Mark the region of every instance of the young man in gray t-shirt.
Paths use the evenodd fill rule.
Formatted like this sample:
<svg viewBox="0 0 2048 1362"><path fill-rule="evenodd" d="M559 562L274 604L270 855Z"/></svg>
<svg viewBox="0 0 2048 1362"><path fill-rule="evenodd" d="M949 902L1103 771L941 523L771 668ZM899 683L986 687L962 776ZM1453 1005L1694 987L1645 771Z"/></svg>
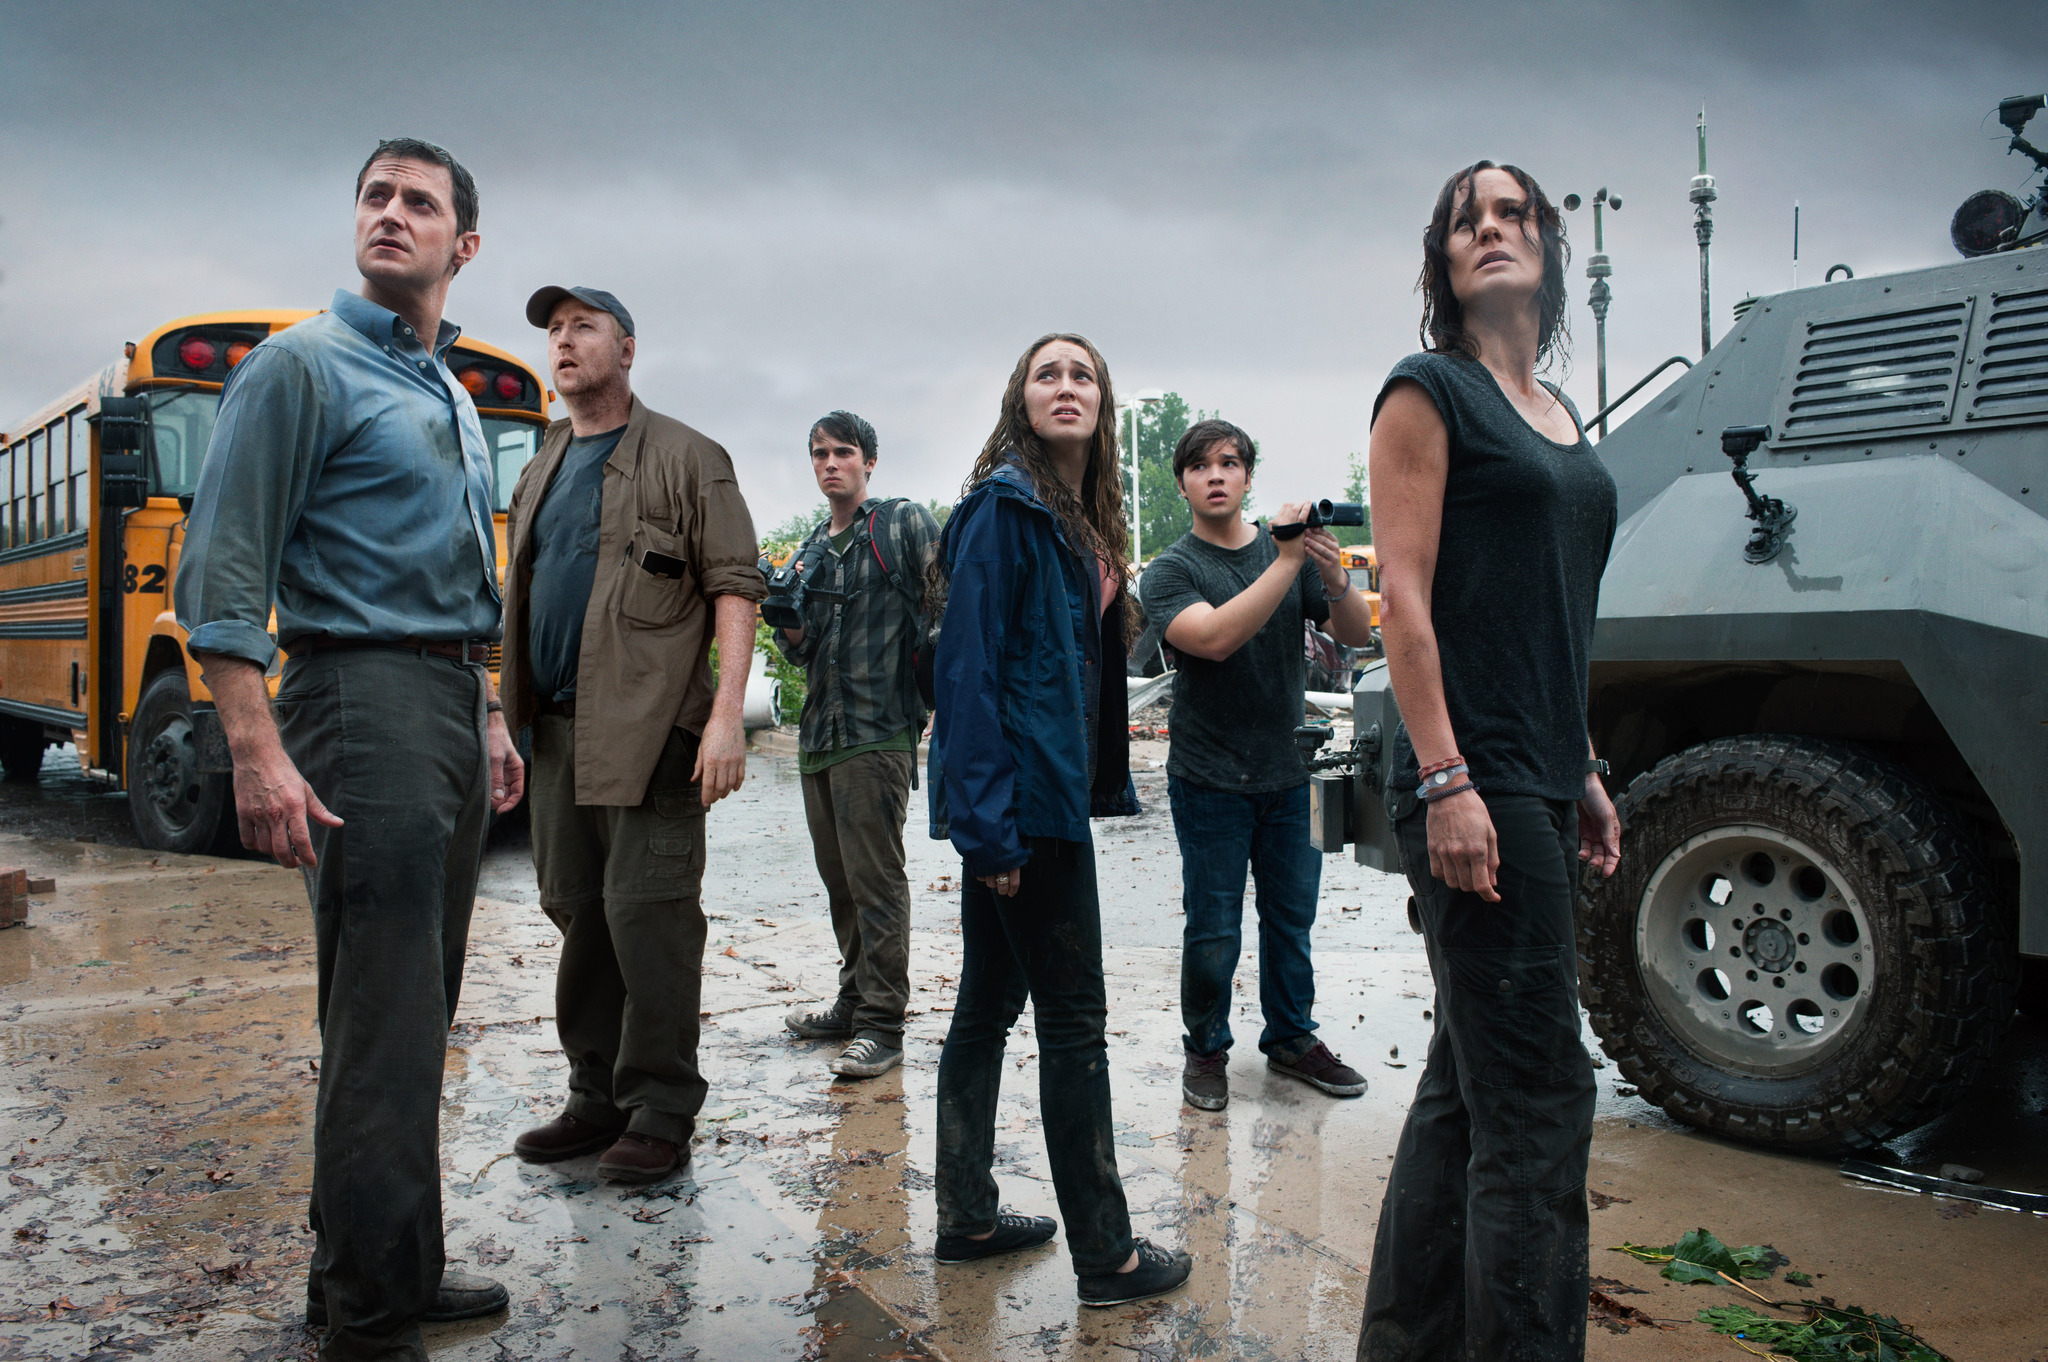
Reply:
<svg viewBox="0 0 2048 1362"><path fill-rule="evenodd" d="M1182 857L1185 920L1182 971L1185 1100L1204 1111L1226 1107L1232 983L1239 953L1247 867L1256 881L1263 1030L1259 1043L1272 1068L1342 1097L1363 1093L1367 1081L1315 1038L1310 937L1319 893L1320 855L1309 843L1307 770L1291 736L1304 717L1304 622L1325 624L1340 642L1361 647L1370 639L1370 607L1350 585L1334 538L1321 527L1280 539L1240 514L1257 452L1249 436L1230 423L1212 419L1193 426L1176 446L1173 471L1193 514L1193 528L1143 571L1142 605L1181 660L1170 717L1169 795ZM1289 503L1274 520L1283 528L1306 519L1307 503Z"/></svg>

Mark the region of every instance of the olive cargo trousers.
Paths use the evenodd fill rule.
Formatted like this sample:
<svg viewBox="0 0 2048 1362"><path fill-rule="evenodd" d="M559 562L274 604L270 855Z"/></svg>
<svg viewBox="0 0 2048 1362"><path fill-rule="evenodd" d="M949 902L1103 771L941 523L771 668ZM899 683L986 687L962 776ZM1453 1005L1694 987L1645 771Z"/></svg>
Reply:
<svg viewBox="0 0 2048 1362"><path fill-rule="evenodd" d="M884 751L857 754L800 779L817 868L827 889L832 924L842 957L838 997L851 1003L854 1033L900 1049L907 1003L911 912L903 836L911 782L913 753Z"/></svg>
<svg viewBox="0 0 2048 1362"><path fill-rule="evenodd" d="M702 964L707 928L700 897L707 843L700 786L691 780L699 741L683 729L672 729L640 805L579 807L575 801L574 719L545 713L534 718L529 786L534 856L543 909L564 933L556 985L557 1031L570 1065L568 1113L603 1129L628 1130L675 1143L684 1157L708 1088L697 1067Z"/></svg>

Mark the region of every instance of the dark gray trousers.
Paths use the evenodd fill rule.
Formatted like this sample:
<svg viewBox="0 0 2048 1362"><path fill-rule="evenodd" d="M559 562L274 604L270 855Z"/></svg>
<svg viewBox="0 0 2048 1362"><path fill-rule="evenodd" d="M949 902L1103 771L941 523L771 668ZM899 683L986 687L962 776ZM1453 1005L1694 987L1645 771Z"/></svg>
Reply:
<svg viewBox="0 0 2048 1362"><path fill-rule="evenodd" d="M700 902L706 852L706 821L700 785L691 781L699 740L682 729L672 729L642 802L635 806L578 806L575 801L574 720L560 715L537 715L533 724L533 767L529 786L535 862L543 909L564 933L556 986L557 1029L570 1066L568 1113L602 1128L633 1131L687 1148L709 1088L698 1067L702 962L708 926Z"/></svg>
<svg viewBox="0 0 2048 1362"><path fill-rule="evenodd" d="M305 872L315 923L321 1062L315 1115L313 1184L309 1220L316 1237L308 1293L325 1299L331 1327L319 1353L324 1362L426 1358L417 1322L437 1292L444 1268L438 1136L446 1039L457 1005L488 813L488 750L484 737L486 682L481 666L387 648L359 648L296 656L286 666L275 708L285 751L343 827L310 827L318 867Z"/></svg>
<svg viewBox="0 0 2048 1362"><path fill-rule="evenodd" d="M914 756L909 752L873 752L854 755L824 770L800 777L816 865L827 890L831 918L840 951L839 997L852 1003L854 1033L900 1049L907 1003L911 908L905 865L904 830Z"/></svg>
<svg viewBox="0 0 2048 1362"><path fill-rule="evenodd" d="M1375 1245L1357 1357L1364 1362L1557 1362L1584 1356L1588 1282L1588 1208L1584 1187L1596 1093L1590 1059L1581 1041L1574 949L1574 897L1578 868L1576 807L1529 796L1483 796L1498 836L1500 903L1446 887L1430 874L1424 809L1398 824L1404 868L1416 896L1436 990L1435 1031L1388 1179Z"/></svg>

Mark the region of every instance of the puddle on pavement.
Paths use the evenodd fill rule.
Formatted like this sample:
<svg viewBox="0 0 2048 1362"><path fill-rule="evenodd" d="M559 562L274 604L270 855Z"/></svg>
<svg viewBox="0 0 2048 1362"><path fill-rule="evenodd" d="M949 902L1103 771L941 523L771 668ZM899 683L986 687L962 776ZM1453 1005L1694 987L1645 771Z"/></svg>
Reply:
<svg viewBox="0 0 2048 1362"><path fill-rule="evenodd" d="M830 1046L790 1038L782 1013L832 988L837 963L790 762L755 758L748 786L711 813L703 1068L713 1087L687 1175L647 1189L599 1183L593 1157L542 1167L503 1157L516 1133L557 1113L566 1074L551 1025L556 932L534 905L531 865L516 827L490 850L444 1087L444 1204L450 1260L506 1282L514 1302L504 1318L429 1328L436 1359L608 1359L1351 1358L1384 1173L1429 1039L1430 981L1399 881L1329 857L1316 939L1323 1038L1371 1078L1366 1097L1341 1103L1267 1071L1258 1052L1254 958L1240 967L1231 1107L1213 1115L1184 1108L1179 1097L1178 870L1160 776L1141 772L1145 817L1099 825L1118 1153L1137 1232L1196 1254L1190 1288L1163 1300L1102 1312L1078 1308L1065 1242L989 1265L934 1264L934 1081L959 961L954 859L913 820L908 845L916 920L905 1066L867 1084L833 1081ZM315 1038L310 921L298 876L255 862L178 857L0 835L0 859L59 877L58 894L33 908L34 927L0 932L0 1128L13 1159L0 1209L0 1358L150 1356L231 1359L310 1358L314 1341L301 1325ZM1596 1214L1595 1236L1731 1222L1717 1190L1765 1169L1789 1212L1840 1197L1827 1169L1701 1140L1634 1100L1615 1097L1605 1068L1595 1177L1619 1203ZM1011 1041L996 1143L1002 1199L1024 1213L1057 1214L1039 1133L1035 1030L1028 1013ZM1935 1212L1862 1197L1849 1216L1931 1219ZM1985 1227L1958 1221L1943 1233L1983 1236Z"/></svg>

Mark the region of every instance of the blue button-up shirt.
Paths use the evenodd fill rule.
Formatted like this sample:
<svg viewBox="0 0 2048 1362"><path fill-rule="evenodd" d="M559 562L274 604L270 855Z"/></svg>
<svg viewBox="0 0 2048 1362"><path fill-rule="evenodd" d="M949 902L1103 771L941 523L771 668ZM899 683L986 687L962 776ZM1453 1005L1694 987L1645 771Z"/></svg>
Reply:
<svg viewBox="0 0 2048 1362"><path fill-rule="evenodd" d="M444 320L430 352L401 317L352 293L337 291L330 310L273 335L242 358L227 382L188 520L174 592L176 614L194 651L237 656L268 668L276 653L267 623L274 599L281 644L315 633L363 640L495 640L501 619L492 524L492 470L474 402L443 360L460 331Z"/></svg>

